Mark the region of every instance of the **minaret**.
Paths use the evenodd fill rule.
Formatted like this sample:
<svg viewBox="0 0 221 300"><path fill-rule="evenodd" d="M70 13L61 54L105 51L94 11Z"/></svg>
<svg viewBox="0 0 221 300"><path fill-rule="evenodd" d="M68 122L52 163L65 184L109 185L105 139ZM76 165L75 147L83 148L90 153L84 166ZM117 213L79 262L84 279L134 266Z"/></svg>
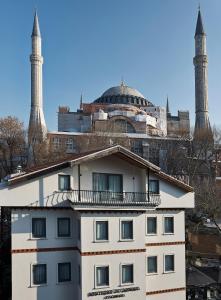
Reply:
<svg viewBox="0 0 221 300"><path fill-rule="evenodd" d="M47 130L43 111L42 78L42 70L43 58L41 54L41 37L38 19L37 13L35 12L33 28L32 35L31 34L32 42L32 54L30 55L31 69L31 107L29 123L29 143L33 143L34 140L40 142L46 138Z"/></svg>
<svg viewBox="0 0 221 300"><path fill-rule="evenodd" d="M199 7L198 17L195 34L195 56L193 60L195 68L195 114L196 112L195 121L195 128L194 137L200 133L204 133L211 134L211 129L209 120L208 107L208 61L206 47L206 34L204 30L200 9Z"/></svg>
<svg viewBox="0 0 221 300"><path fill-rule="evenodd" d="M166 109L167 116L170 116L171 115L169 105L169 100L167 95Z"/></svg>

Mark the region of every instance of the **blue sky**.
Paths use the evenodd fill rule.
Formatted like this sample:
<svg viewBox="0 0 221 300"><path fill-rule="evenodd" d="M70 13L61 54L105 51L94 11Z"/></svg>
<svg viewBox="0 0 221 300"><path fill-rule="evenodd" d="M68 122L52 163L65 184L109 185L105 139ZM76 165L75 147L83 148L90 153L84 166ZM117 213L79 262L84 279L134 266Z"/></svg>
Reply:
<svg viewBox="0 0 221 300"><path fill-rule="evenodd" d="M195 0L65 0L1 0L0 9L0 34L1 38L0 55L0 117L14 115L21 119L27 127L29 117L30 105L30 68L29 57L31 49L31 33L35 6L37 6L43 42L44 67L43 71L44 105L45 118L49 130L57 130L57 111L59 105L68 105L74 111L79 105L80 95L83 91L84 102L91 102L101 95L107 88L119 84L122 76L128 85L136 88L156 105L165 105L168 93L172 113L176 114L178 109L189 110L191 114L191 123L194 124L194 70L192 61L194 54L194 34L199 1ZM211 124L221 125L221 17L221 0L201 0L201 9L206 30L209 61L209 108Z"/></svg>

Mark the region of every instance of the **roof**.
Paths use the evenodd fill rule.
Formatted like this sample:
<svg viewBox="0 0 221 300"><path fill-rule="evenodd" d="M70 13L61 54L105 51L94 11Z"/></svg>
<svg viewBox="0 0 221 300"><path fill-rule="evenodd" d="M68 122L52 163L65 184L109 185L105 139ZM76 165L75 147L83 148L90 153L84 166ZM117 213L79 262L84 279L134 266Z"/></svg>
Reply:
<svg viewBox="0 0 221 300"><path fill-rule="evenodd" d="M112 87L105 91L99 98L94 101L94 103L121 104L126 104L142 106L153 106L153 104L144 97L139 91L134 88L130 87L126 85L122 82L121 85Z"/></svg>
<svg viewBox="0 0 221 300"><path fill-rule="evenodd" d="M37 36L41 37L40 29L39 24L37 13L38 12L35 12L34 19L34 21L32 33L32 38L33 36Z"/></svg>
<svg viewBox="0 0 221 300"><path fill-rule="evenodd" d="M138 97L143 98L145 98L140 92L133 88L125 85L123 83L119 86L112 87L105 91L102 95L103 97L108 96L112 96L125 95Z"/></svg>
<svg viewBox="0 0 221 300"><path fill-rule="evenodd" d="M186 280L187 287L190 286L199 287L203 287L213 284L217 283L211 277L206 275L205 273L201 272L198 268L191 266L190 265L187 269Z"/></svg>
<svg viewBox="0 0 221 300"><path fill-rule="evenodd" d="M112 155L116 155L122 159L123 159L134 165L138 166L145 169L149 169L163 180L167 181L176 186L180 188L186 192L193 192L193 188L190 186L161 171L161 169L157 166L125 148L119 145L115 145L101 149L95 150L79 154L73 155L67 159L48 164L34 168L26 170L25 174L22 174L19 176L8 179L8 184L12 185L44 175L50 173L54 172L58 170L74 166L86 162L108 156Z"/></svg>
<svg viewBox="0 0 221 300"><path fill-rule="evenodd" d="M199 10L198 14L197 23L196 27L195 36L200 35L205 35L204 27L203 24L202 20L201 11Z"/></svg>

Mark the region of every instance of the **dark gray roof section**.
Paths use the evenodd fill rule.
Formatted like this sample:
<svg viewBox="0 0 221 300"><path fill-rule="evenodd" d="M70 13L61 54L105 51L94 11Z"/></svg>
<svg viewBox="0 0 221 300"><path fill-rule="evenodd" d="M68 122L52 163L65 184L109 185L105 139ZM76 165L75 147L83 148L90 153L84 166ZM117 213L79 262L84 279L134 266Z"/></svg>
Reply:
<svg viewBox="0 0 221 300"><path fill-rule="evenodd" d="M197 23L196 27L195 36L200 35L204 35L207 33L205 33L203 24L202 20L201 11L199 10L198 14Z"/></svg>
<svg viewBox="0 0 221 300"><path fill-rule="evenodd" d="M37 12L35 12L34 19L34 21L32 33L32 38L33 36L37 36L41 37L41 35L39 25L38 19Z"/></svg>
<svg viewBox="0 0 221 300"><path fill-rule="evenodd" d="M187 266L186 279L187 287L193 286L196 287L205 287L217 283L212 278L201 271L197 268L193 266L189 266L188 268Z"/></svg>

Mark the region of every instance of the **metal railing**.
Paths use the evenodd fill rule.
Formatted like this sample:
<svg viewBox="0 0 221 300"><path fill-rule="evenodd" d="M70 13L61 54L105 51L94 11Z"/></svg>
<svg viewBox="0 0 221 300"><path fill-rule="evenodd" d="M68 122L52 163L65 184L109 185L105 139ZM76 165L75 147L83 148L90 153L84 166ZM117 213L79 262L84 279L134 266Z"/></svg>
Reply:
<svg viewBox="0 0 221 300"><path fill-rule="evenodd" d="M153 193L131 192L121 192L103 191L81 190L72 190L70 191L64 191L56 193L60 200L69 200L72 204L81 205L116 206L140 206L155 207L159 205L161 201L160 200L160 195Z"/></svg>

